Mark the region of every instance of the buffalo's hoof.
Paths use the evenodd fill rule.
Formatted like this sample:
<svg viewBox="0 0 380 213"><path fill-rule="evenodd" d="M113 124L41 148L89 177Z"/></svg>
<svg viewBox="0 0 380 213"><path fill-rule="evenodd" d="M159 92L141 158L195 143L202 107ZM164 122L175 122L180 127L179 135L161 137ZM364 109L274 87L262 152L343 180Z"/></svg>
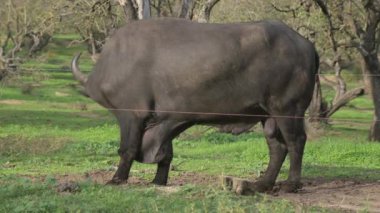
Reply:
<svg viewBox="0 0 380 213"><path fill-rule="evenodd" d="M166 186L167 185L167 181L159 180L154 179L151 183L159 186Z"/></svg>
<svg viewBox="0 0 380 213"><path fill-rule="evenodd" d="M255 182L254 182L252 187L256 190L254 191L261 192L259 193L271 192L273 189L274 183L265 181L257 181Z"/></svg>
<svg viewBox="0 0 380 213"><path fill-rule="evenodd" d="M112 178L111 180L106 183L106 185L118 185L127 183L127 179Z"/></svg>
<svg viewBox="0 0 380 213"><path fill-rule="evenodd" d="M285 192L288 193L295 193L299 191L302 187L302 183L300 182L289 181L285 181L281 183L280 184L280 190Z"/></svg>

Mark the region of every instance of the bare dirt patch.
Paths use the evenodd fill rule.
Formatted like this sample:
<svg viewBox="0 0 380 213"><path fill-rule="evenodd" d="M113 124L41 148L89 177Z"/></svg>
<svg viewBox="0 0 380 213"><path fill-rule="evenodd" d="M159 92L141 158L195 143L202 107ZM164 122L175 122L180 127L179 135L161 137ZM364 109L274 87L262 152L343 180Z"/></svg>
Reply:
<svg viewBox="0 0 380 213"><path fill-rule="evenodd" d="M209 185L211 184L216 186L217 184L221 183L219 177L207 175L191 172L181 172L176 175L172 175L168 182L167 186L181 186L185 184L204 185ZM76 182L80 181L89 180L95 183L102 184L106 184L110 179L111 181L113 174L114 176L114 171L95 171L87 173L83 175L76 174L62 175L56 176L56 178L59 183L70 182ZM149 185L150 181L135 176L131 176L128 180L128 184L137 185Z"/></svg>
<svg viewBox="0 0 380 213"><path fill-rule="evenodd" d="M376 181L370 182L366 181L337 179L335 180L328 180L321 178L309 179L303 181L304 187L297 193L286 193L280 192L269 195L274 199L285 199L290 201L300 207L308 207L313 206L333 209L344 212L356 212L360 211L375 212L380 212L380 181ZM173 172L170 179L167 187L161 187L159 190L165 193L170 193L177 192L183 184L205 185L222 188L222 181L220 177L190 172ZM58 183L73 182L88 180L101 184L104 184L112 178L114 171L95 171L81 175L62 175L56 176ZM150 180L145 180L141 178L131 176L128 181L128 184L145 186L150 184Z"/></svg>
<svg viewBox="0 0 380 213"><path fill-rule="evenodd" d="M218 186L222 186L222 182L220 178L220 177L202 174L191 172L180 172L182 173L178 173L178 175L170 178L169 181L168 185L171 186L181 186L185 184L204 185L209 185L217 187Z"/></svg>
<svg viewBox="0 0 380 213"><path fill-rule="evenodd" d="M353 180L341 180L339 179L335 180L314 179L310 180L305 180L303 188L297 193L280 193L277 195L281 198L289 200L297 205L306 206L317 206L342 210L346 212L356 212L365 210L371 212L380 212L380 181L374 182L368 182Z"/></svg>
<svg viewBox="0 0 380 213"><path fill-rule="evenodd" d="M7 99L5 100L0 100L0 104L13 105L21 105L25 102L21 100Z"/></svg>
<svg viewBox="0 0 380 213"><path fill-rule="evenodd" d="M60 97L66 97L70 95L67 93L56 91L55 94L55 96Z"/></svg>

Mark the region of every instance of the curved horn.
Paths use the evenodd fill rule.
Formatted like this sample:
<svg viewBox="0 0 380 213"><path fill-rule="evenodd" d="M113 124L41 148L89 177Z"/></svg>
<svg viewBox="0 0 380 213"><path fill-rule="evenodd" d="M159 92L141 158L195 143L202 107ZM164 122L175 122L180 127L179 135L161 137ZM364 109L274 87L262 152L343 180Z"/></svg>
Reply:
<svg viewBox="0 0 380 213"><path fill-rule="evenodd" d="M79 81L82 85L85 85L87 81L87 76L81 72L78 65L78 61L81 55L81 53L79 53L72 59L71 66L72 72L75 79Z"/></svg>

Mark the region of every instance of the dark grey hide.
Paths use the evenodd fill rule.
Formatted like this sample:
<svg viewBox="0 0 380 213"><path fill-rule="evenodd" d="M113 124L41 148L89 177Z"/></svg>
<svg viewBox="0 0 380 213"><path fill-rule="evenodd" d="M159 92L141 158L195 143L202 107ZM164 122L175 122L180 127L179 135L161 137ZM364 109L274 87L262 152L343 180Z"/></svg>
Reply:
<svg viewBox="0 0 380 213"><path fill-rule="evenodd" d="M269 148L270 160L266 173L255 185L257 191L266 191L272 189L285 157L289 152L290 162L290 171L286 191L295 191L300 185L302 159L306 138L303 120L295 117L303 117L311 100L318 66L318 55L310 42L281 22L270 21L236 24L202 24L184 20L170 19L157 19L132 22L118 30L106 44L92 74L87 77L78 68L79 55L72 60L73 76L84 85L86 93L94 100L111 111L116 116L120 126L121 139L119 152L120 156L120 163L111 183L119 183L127 180L133 160L146 163L159 163L154 183L163 185L167 183L169 168L173 156L172 139L189 127L196 124L223 125L236 125L249 127L258 122L262 123ZM238 116L232 114L249 114L257 116Z"/></svg>

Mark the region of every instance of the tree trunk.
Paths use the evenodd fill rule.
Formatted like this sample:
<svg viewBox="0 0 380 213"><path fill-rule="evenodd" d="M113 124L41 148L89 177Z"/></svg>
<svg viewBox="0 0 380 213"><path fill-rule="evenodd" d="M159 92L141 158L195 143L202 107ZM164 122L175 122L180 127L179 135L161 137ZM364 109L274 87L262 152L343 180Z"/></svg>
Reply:
<svg viewBox="0 0 380 213"><path fill-rule="evenodd" d="M178 17L181 18L190 19L191 21L193 12L194 6L193 8L194 2L193 0L182 0L182 2L179 13Z"/></svg>
<svg viewBox="0 0 380 213"><path fill-rule="evenodd" d="M363 75L363 79L365 87L366 92L367 94L371 94L372 93L371 88L371 75L368 73L364 59L362 59L364 58L360 59L361 71Z"/></svg>
<svg viewBox="0 0 380 213"><path fill-rule="evenodd" d="M374 141L380 141L380 76L374 76L372 79L372 95L374 102L375 108L375 112L372 125L371 126L369 137L369 140Z"/></svg>
<svg viewBox="0 0 380 213"><path fill-rule="evenodd" d="M3 49L4 48L0 47L0 81L5 77L6 73L5 67L6 65L6 61L3 57Z"/></svg>
<svg viewBox="0 0 380 213"><path fill-rule="evenodd" d="M346 92L346 84L341 75L342 69L340 63L340 57L335 63L334 67L335 73L335 77L337 82L335 90L336 92L335 96L333 100L333 105L335 105L339 100ZM339 54L337 53L336 53L334 54Z"/></svg>
<svg viewBox="0 0 380 213"><path fill-rule="evenodd" d="M205 4L203 5L198 18L198 22L202 23L206 23L209 22L210 18L211 12L213 8L220 0L207 0Z"/></svg>
<svg viewBox="0 0 380 213"><path fill-rule="evenodd" d="M150 1L148 0L136 0L138 7L138 19L149 19L151 16L150 5Z"/></svg>
<svg viewBox="0 0 380 213"><path fill-rule="evenodd" d="M97 62L97 61L99 54L96 47L96 40L95 40L93 35L94 35L92 31L90 34L90 39L89 41L91 45L91 58L94 63Z"/></svg>
<svg viewBox="0 0 380 213"><path fill-rule="evenodd" d="M356 31L360 39L360 43L357 47L363 58L366 66L367 70L371 77L371 88L373 101L375 110L374 111L374 117L372 125L370 131L369 136L369 140L376 141L380 141L380 80L380 65L379 60L377 55L379 48L377 41L379 35L378 34L380 19L380 1L363 1L364 7L366 11L366 24L365 28ZM359 28L359 26L356 27Z"/></svg>
<svg viewBox="0 0 380 213"><path fill-rule="evenodd" d="M3 57L3 49L4 48L0 47L0 70L6 69L5 68L6 61Z"/></svg>
<svg viewBox="0 0 380 213"><path fill-rule="evenodd" d="M379 61L377 57L377 54L369 54L371 55L363 56L369 73L371 74L371 92L373 100L374 106L374 116L369 135L369 140L374 141L380 141L380 66Z"/></svg>
<svg viewBox="0 0 380 213"><path fill-rule="evenodd" d="M130 22L131 21L136 20L138 19L137 12L133 4L132 0L118 0L119 4L123 7L124 14L125 16L126 22Z"/></svg>

